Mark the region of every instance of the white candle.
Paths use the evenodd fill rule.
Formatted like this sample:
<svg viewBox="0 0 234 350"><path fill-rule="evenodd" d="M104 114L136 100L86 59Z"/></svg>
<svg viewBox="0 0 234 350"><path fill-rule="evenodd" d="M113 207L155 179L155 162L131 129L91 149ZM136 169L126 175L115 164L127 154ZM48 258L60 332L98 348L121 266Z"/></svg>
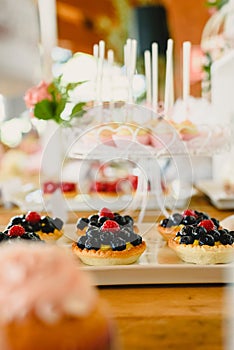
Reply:
<svg viewBox="0 0 234 350"><path fill-rule="evenodd" d="M144 53L145 72L146 86L146 101L147 105L151 106L151 57L149 49L148 51L147 49Z"/></svg>
<svg viewBox="0 0 234 350"><path fill-rule="evenodd" d="M188 98L190 94L190 63L191 47L191 43L188 41L187 41L183 43L183 101L187 103Z"/></svg>
<svg viewBox="0 0 234 350"><path fill-rule="evenodd" d="M98 58L99 50L99 45L98 44L94 44L93 47L93 56L97 59Z"/></svg>
<svg viewBox="0 0 234 350"><path fill-rule="evenodd" d="M173 92L173 41L172 39L168 39L167 45L166 60L166 68L165 87L164 107L164 113L167 114L170 108L171 106L172 108L173 100L172 96Z"/></svg>
<svg viewBox="0 0 234 350"><path fill-rule="evenodd" d="M52 63L52 51L55 46L57 46L57 23L56 0L38 0L39 19L40 27L40 38L42 54L42 75L44 80L49 81L53 78Z"/></svg>
<svg viewBox="0 0 234 350"><path fill-rule="evenodd" d="M152 107L155 112L157 112L158 102L158 45L157 43L153 43L152 46Z"/></svg>

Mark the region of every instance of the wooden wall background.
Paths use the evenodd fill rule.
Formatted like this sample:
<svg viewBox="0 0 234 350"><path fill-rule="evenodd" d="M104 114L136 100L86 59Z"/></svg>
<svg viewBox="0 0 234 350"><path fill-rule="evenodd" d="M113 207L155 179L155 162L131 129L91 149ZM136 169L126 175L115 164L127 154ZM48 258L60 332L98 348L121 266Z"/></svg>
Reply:
<svg viewBox="0 0 234 350"><path fill-rule="evenodd" d="M174 42L176 85L180 85L181 50L183 41L190 40L193 45L199 45L203 28L209 17L208 9L205 4L205 0L164 0L160 1L154 0L152 1L128 0L57 0L58 26L58 30L59 42L62 47L68 48L75 52L79 51L83 52L92 53L93 44L97 43L101 39L107 41L108 48L116 49L123 38L123 30L127 26L129 12L134 6L138 6L146 4L161 4L165 6L167 13L169 30Z"/></svg>

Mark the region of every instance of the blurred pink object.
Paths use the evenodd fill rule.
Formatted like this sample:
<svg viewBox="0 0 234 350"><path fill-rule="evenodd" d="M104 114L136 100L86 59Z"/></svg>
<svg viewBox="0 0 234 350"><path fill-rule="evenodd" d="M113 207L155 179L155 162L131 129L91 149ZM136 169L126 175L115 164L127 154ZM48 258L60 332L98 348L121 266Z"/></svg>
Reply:
<svg viewBox="0 0 234 350"><path fill-rule="evenodd" d="M204 58L204 54L200 46L198 45L192 45L191 50L191 58L190 71L190 75L191 83L195 83L201 81L203 78L204 73L203 66Z"/></svg>
<svg viewBox="0 0 234 350"><path fill-rule="evenodd" d="M35 104L45 99L51 100L51 96L48 91L48 88L49 84L44 81L41 81L38 85L27 90L25 95L24 98L25 103L27 107L28 108L30 109L34 108Z"/></svg>

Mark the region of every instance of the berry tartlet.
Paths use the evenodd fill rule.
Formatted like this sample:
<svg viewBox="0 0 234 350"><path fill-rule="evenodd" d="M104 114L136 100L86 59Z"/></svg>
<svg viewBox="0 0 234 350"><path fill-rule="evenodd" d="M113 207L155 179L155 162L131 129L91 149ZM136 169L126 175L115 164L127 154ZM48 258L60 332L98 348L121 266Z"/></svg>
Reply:
<svg viewBox="0 0 234 350"><path fill-rule="evenodd" d="M217 219L213 218L212 218L207 214L203 212L198 211L196 210L189 209L185 210L181 213L174 213L169 216L170 217L165 218L157 225L157 229L159 233L163 236L163 238L167 241L171 238L173 238L176 234L178 232L185 226L190 225L195 225L199 224L200 221L208 219L211 219L217 227L219 227L219 223Z"/></svg>
<svg viewBox="0 0 234 350"><path fill-rule="evenodd" d="M73 252L79 257L82 262L88 265L123 265L135 263L146 249L146 243L143 241L141 236L134 231L134 226L133 219L129 216L122 216L117 213L112 213L108 208L104 208L99 212L100 213L89 218L89 222L82 219L78 221L78 229L82 229L86 228L85 233L79 237L78 241L73 243L72 248Z"/></svg>
<svg viewBox="0 0 234 350"><path fill-rule="evenodd" d="M178 232L174 238L170 238L168 242L169 247L173 249L182 260L189 263L202 264L212 264L229 263L234 261L234 231L229 231L229 230L217 227L212 220L206 219L195 225L189 225L185 226Z"/></svg>
<svg viewBox="0 0 234 350"><path fill-rule="evenodd" d="M15 242L20 240L37 241L42 241L39 235L34 232L26 232L25 228L20 225L14 225L10 227L3 232L0 232L0 243L8 242L9 243Z"/></svg>
<svg viewBox="0 0 234 350"><path fill-rule="evenodd" d="M43 183L43 195L47 197L54 193L56 190L60 189L65 198L71 198L76 196L78 192L77 191L77 187L75 183L73 182L63 182L59 183L52 181L48 181Z"/></svg>
<svg viewBox="0 0 234 350"><path fill-rule="evenodd" d="M62 230L63 226L63 221L59 218L52 218L49 216L41 216L38 212L30 211L25 214L20 215L12 217L6 229L9 230L12 226L16 225L20 225L27 232L36 233L42 240L49 241L55 241L62 236L63 232Z"/></svg>

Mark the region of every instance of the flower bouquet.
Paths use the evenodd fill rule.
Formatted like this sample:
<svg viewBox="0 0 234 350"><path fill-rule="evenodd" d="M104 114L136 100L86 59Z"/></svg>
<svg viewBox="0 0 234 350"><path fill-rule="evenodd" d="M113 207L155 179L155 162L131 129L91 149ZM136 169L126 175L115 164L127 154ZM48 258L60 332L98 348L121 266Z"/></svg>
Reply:
<svg viewBox="0 0 234 350"><path fill-rule="evenodd" d="M74 118L78 118L82 116L84 112L84 106L87 104L84 102L75 103L70 100L70 92L84 82L80 82L64 84L62 81L62 75L53 79L53 81L49 83L42 81L37 85L27 90L25 94L24 99L26 106L30 111L31 115L39 119L46 120L52 120L61 125L69 125Z"/></svg>

